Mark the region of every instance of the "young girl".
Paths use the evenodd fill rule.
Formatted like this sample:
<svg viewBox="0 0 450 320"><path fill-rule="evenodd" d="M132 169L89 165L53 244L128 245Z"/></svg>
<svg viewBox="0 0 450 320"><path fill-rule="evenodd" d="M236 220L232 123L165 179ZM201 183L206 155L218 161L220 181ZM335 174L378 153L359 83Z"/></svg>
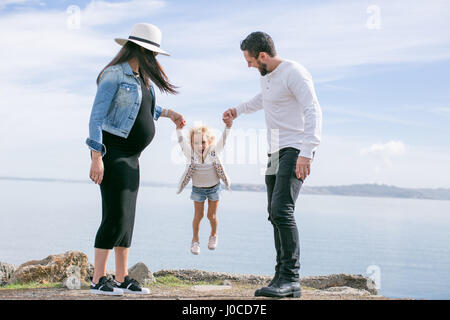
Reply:
<svg viewBox="0 0 450 320"><path fill-rule="evenodd" d="M216 145L214 142L214 136L208 126L200 126L192 128L189 133L188 138L189 143L186 142L181 127L177 126L177 130L178 141L185 156L190 162L187 167L179 182L177 194L179 194L192 178L192 189L190 199L194 202L193 235L191 243L191 253L197 255L200 253L199 229L201 221L204 215L204 202L208 197L208 210L207 216L211 225L211 231L208 244L208 249L213 250L217 247L218 238L217 231L217 211L219 199L220 185L220 180L222 180L229 191L230 187L230 181L226 174L218 156L223 150L228 135L232 125L232 120L227 120L224 131Z"/></svg>

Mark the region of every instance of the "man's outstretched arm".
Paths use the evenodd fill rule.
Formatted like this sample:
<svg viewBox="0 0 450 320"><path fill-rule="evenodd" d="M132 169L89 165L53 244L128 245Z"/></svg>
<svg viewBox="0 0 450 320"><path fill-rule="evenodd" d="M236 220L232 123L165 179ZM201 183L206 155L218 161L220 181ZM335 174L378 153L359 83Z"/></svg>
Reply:
<svg viewBox="0 0 450 320"><path fill-rule="evenodd" d="M225 121L229 119L234 119L238 116L242 114L249 114L257 111L262 109L263 107L262 98L262 94L260 93L250 100L246 102L239 104L237 107L226 110L223 115L223 120Z"/></svg>

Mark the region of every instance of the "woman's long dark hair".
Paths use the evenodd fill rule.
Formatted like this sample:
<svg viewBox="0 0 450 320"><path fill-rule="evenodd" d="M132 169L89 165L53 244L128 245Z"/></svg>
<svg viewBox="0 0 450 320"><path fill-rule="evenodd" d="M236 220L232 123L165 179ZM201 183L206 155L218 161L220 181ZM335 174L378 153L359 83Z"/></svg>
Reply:
<svg viewBox="0 0 450 320"><path fill-rule="evenodd" d="M136 57L139 64L139 72L141 77L143 77L144 81L149 88L149 79L163 92L174 94L178 93L176 89L177 87L170 83L167 76L159 63L156 59L154 52L144 48L144 54L141 50L142 47L131 41L127 41L126 43L118 53L107 66L104 67L97 77L97 85L99 82L100 76L107 67L118 64Z"/></svg>

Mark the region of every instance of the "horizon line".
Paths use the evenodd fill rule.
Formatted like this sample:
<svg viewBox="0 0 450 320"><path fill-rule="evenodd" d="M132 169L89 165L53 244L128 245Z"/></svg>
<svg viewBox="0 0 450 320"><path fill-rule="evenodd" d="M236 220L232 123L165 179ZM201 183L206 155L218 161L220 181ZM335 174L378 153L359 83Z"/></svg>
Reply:
<svg viewBox="0 0 450 320"><path fill-rule="evenodd" d="M77 183L91 183L91 181L87 179L86 180L67 178L56 178L34 177L28 177L6 176L0 176L0 180L12 180L27 181L50 182ZM420 190L426 189L435 190L450 190L450 188L440 187L431 188L423 187L414 188L398 187L398 186L379 183L353 183L355 184L339 185L333 185L311 186L303 186L309 188L316 188L337 187L360 186L367 185L392 187L401 189ZM141 185L160 185L171 186L175 187L178 185L175 183L158 182L154 181L141 181ZM264 186L265 186L264 182L259 184L242 182L233 184L238 185Z"/></svg>

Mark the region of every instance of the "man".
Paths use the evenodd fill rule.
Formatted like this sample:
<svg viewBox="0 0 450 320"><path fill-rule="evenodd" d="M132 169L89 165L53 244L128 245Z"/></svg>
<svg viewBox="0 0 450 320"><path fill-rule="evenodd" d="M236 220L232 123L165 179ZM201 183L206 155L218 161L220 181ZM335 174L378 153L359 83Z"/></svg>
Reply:
<svg viewBox="0 0 450 320"><path fill-rule="evenodd" d="M223 117L224 121L231 121L242 114L249 114L264 108L267 128L269 151L269 159L265 177L265 181L267 189L269 221L273 224L275 246L277 255L276 259L275 276L267 287L256 290L255 296L284 297L300 297L301 291L299 280L299 237L294 215L295 203L304 180L310 173L311 162L321 138L322 114L315 92L310 74L304 67L294 61L282 59L277 55L273 41L268 34L261 32L254 32L241 42L241 48L249 67L257 68L260 73L261 92L252 99L224 112Z"/></svg>

